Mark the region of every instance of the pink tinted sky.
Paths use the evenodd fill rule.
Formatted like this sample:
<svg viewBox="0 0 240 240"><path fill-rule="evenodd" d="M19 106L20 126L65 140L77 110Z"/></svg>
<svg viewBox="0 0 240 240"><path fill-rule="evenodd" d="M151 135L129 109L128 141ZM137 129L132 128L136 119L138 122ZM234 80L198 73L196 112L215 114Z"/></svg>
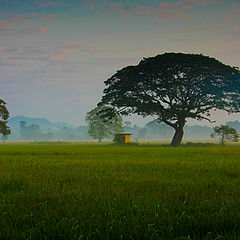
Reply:
<svg viewBox="0 0 240 240"><path fill-rule="evenodd" d="M40 0L27 0L23 1L13 0L1 0L0 5L0 97L8 103L11 116L22 115L33 117L45 117L52 121L65 121L77 125L84 123L85 114L94 107L101 98L104 87L104 81L118 70L129 64L137 64L142 58L168 52L200 53L214 57L227 64L240 67L240 2L231 0L173 0L169 1L153 0L57 0L48 1ZM238 114L230 116L221 112L217 112L211 117L219 122L240 119ZM129 119L137 124L142 124L148 120L136 116ZM191 120L191 124L197 123ZM199 124L207 124L205 121Z"/></svg>

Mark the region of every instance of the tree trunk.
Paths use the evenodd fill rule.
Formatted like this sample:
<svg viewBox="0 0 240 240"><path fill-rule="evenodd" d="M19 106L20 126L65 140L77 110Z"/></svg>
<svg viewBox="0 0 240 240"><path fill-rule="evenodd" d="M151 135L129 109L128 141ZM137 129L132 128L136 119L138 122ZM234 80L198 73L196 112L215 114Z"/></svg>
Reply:
<svg viewBox="0 0 240 240"><path fill-rule="evenodd" d="M176 147L178 147L180 144L182 140L184 132L183 129L183 127L178 127L176 128L175 129L175 133L173 138L171 142L171 146Z"/></svg>
<svg viewBox="0 0 240 240"><path fill-rule="evenodd" d="M224 143L224 133L222 133L221 140L221 144L223 147Z"/></svg>

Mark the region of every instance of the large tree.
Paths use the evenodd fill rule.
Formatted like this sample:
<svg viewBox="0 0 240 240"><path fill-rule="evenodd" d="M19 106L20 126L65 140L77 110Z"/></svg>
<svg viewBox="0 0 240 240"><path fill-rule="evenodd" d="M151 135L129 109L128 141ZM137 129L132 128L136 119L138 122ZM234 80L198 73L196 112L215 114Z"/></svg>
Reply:
<svg viewBox="0 0 240 240"><path fill-rule="evenodd" d="M93 109L86 114L85 121L88 123L89 127L88 134L99 141L100 142L105 138L110 138L114 136L114 134L122 133L123 131L123 127L122 118L120 114L113 112L111 108L106 106L100 106L102 107L97 107ZM105 117L107 112L111 112L111 116L109 117Z"/></svg>
<svg viewBox="0 0 240 240"><path fill-rule="evenodd" d="M7 137L11 132L9 127L7 126L7 122L9 117L9 113L7 109L6 104L3 100L0 99L0 134L2 134L2 140L5 141Z"/></svg>
<svg viewBox="0 0 240 240"><path fill-rule="evenodd" d="M184 134L183 129L187 119L191 118L200 120L205 119L209 120L209 111L213 109L222 109L228 111L238 111L239 105L240 73L238 69L224 64L213 58L197 54L167 53L158 56L143 59L138 65L125 67L105 81L106 87L100 104L108 105L116 109L122 114L126 115L133 113L145 116L149 115L156 116L161 123L162 121L176 130L171 143L172 146L178 146L181 142Z"/></svg>

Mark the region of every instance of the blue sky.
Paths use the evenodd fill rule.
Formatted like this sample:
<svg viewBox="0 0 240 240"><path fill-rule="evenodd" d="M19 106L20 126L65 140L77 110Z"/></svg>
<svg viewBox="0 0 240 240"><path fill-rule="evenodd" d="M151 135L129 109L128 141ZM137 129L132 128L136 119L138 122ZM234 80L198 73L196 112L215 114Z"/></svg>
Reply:
<svg viewBox="0 0 240 240"><path fill-rule="evenodd" d="M104 87L104 81L118 70L127 65L136 64L144 57L154 56L166 52L200 53L214 57L227 64L240 67L240 1L226 0L174 0L170 1L152 0L61 0L0 0L0 97L7 102L11 116L22 115L33 117L45 117L53 121L66 121L76 125L83 124L86 112L92 109L101 98ZM218 112L213 114L212 118L221 121L239 119L239 114L229 116L223 113ZM141 124L146 121L135 117L131 120Z"/></svg>

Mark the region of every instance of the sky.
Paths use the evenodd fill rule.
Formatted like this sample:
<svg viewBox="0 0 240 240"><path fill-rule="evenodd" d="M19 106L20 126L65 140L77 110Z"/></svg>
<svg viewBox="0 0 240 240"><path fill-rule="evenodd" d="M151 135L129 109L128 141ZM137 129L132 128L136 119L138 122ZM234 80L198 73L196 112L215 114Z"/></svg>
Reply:
<svg viewBox="0 0 240 240"><path fill-rule="evenodd" d="M76 125L83 125L86 113L96 106L103 94L104 81L110 77L118 70L128 65L136 65L144 58L167 52L200 53L209 56L214 57L224 63L233 66L240 67L240 0L95 0L0 0L0 98L7 102L7 106L11 116L22 115L30 117L37 117L46 118L53 122L64 121ZM223 112L213 112L211 119L218 123L233 120L240 120L240 114L229 115ZM126 119L140 125L151 119L134 116ZM189 124L196 124L207 125L207 122L189 121Z"/></svg>

